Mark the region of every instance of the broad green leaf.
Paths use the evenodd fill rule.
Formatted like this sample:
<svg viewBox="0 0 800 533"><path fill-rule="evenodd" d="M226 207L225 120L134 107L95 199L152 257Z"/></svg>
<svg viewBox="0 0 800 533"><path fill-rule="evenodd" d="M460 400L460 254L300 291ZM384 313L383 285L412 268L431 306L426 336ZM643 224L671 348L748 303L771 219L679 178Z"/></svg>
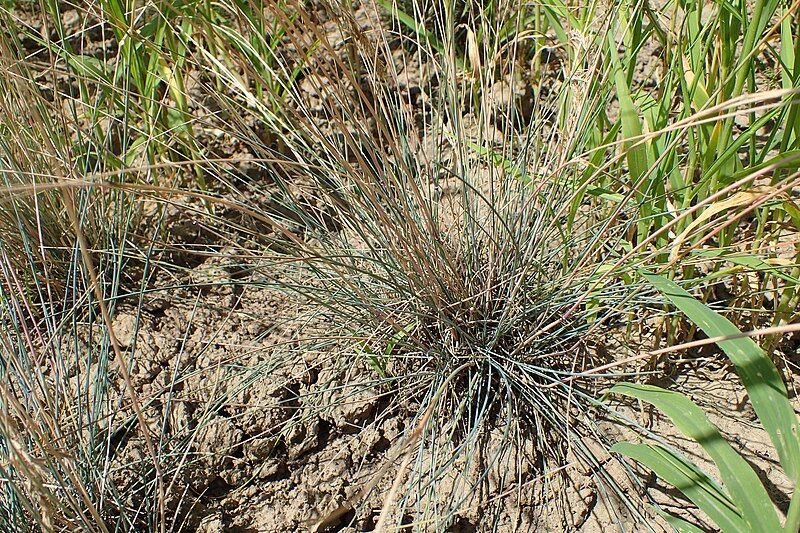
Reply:
<svg viewBox="0 0 800 533"><path fill-rule="evenodd" d="M646 179L651 165L648 152L649 142L644 142L641 137L643 132L643 122L634 104L628 85L627 71L619 57L613 32L609 32L607 40L608 50L614 74L614 79L619 107L619 118L621 122L623 141L622 146L627 160L630 177L630 183L637 193L637 199L640 203L637 230L639 240L644 240L650 232L650 227L655 221L658 226L657 212L664 212L654 208L653 199L662 196L657 189L663 186L663 181L659 179L650 181Z"/></svg>
<svg viewBox="0 0 800 533"><path fill-rule="evenodd" d="M378 4L382 6L385 10L394 16L404 25L413 31L422 39L427 41L435 49L444 55L444 47L440 41L420 23L413 17L400 9L390 1L386 0L378 0ZM459 61L459 66L463 67L463 61Z"/></svg>
<svg viewBox="0 0 800 533"><path fill-rule="evenodd" d="M786 16L781 23L781 42L780 55L782 66L781 71L783 89L789 89L793 88L794 82L792 79L792 69L795 64L795 55L793 39L792 16Z"/></svg>
<svg viewBox="0 0 800 533"><path fill-rule="evenodd" d="M83 55L74 54L64 51L63 54L68 63L74 70L77 75L84 77L92 81L110 84L108 74L109 70L106 64L94 57Z"/></svg>
<svg viewBox="0 0 800 533"><path fill-rule="evenodd" d="M148 144L148 137L144 135L140 135L131 142L123 152L124 161L127 166L132 166L138 157L147 150Z"/></svg>
<svg viewBox="0 0 800 533"><path fill-rule="evenodd" d="M728 495L722 487L709 476L684 457L658 444L647 444L617 443L610 449L642 464L654 472L661 478L675 487L701 509L726 533L746 531L747 526Z"/></svg>
<svg viewBox="0 0 800 533"><path fill-rule="evenodd" d="M789 172L796 171L800 166L800 150L782 150L780 153L761 162L750 166L732 175L729 179L725 179L726 183L732 183L738 181L743 178L767 167L775 166L779 169ZM792 110L795 110L793 106Z"/></svg>
<svg viewBox="0 0 800 533"><path fill-rule="evenodd" d="M712 162L704 173L704 178L713 176L722 171L725 166L732 160L738 160L737 155L741 147L743 146L753 138L757 136L762 127L779 114L780 109L774 109L758 119L744 131L739 134L726 145L724 150L720 150L720 153L714 155ZM736 175L748 175L756 169L748 169L737 172L733 172L728 176L723 175L722 179L724 183L733 183L732 177ZM716 140L711 140L708 145L716 144ZM719 133L719 128L715 128L715 133Z"/></svg>
<svg viewBox="0 0 800 533"><path fill-rule="evenodd" d="M385 368L385 359L378 357L366 341L362 341L356 344L360 349L370 367L384 380L387 376Z"/></svg>
<svg viewBox="0 0 800 533"><path fill-rule="evenodd" d="M625 196L623 194L614 192L608 189L601 187L593 187L591 186L586 188L586 193L593 196L609 201L616 203L621 203L625 200Z"/></svg>
<svg viewBox="0 0 800 533"><path fill-rule="evenodd" d="M568 16L568 11L563 3L557 0L548 5L542 10L551 28L556 35L558 42L565 46L572 41L568 37L567 33L562 24L562 20L568 19L572 22L571 17Z"/></svg>
<svg viewBox="0 0 800 533"><path fill-rule="evenodd" d="M664 413L683 434L699 443L715 463L720 472L723 483L751 531L762 529L768 531L778 531L781 526L773 505L759 478L750 466L730 445L710 422L703 411L687 397L679 393L650 385L623 383L613 387L612 392L632 397L651 404Z"/></svg>
<svg viewBox="0 0 800 533"><path fill-rule="evenodd" d="M790 217L793 223L796 227L800 227L800 209L792 200L787 200L782 202L781 206L784 210Z"/></svg>
<svg viewBox="0 0 800 533"><path fill-rule="evenodd" d="M684 520L669 514L660 509L656 508L656 512L670 525L679 533L705 533L703 530Z"/></svg>
<svg viewBox="0 0 800 533"><path fill-rule="evenodd" d="M800 284L800 279L791 276L781 271L779 267L771 264L765 261L757 256L748 254L727 254L720 250L695 250L692 255L696 255L704 257L717 258L725 260L740 266L746 267L755 271L765 272L770 274L789 283L796 284Z"/></svg>
<svg viewBox="0 0 800 533"><path fill-rule="evenodd" d="M751 338L744 337L717 342L718 346L723 350L733 363L746 389L756 412L778 453L782 467L790 478L796 482L800 479L800 440L798 440L798 419L789 401L786 388L774 364L769 358ZM703 304L675 283L661 276L643 272L643 276L680 310L709 337L739 335L740 331L732 323Z"/></svg>
<svg viewBox="0 0 800 533"><path fill-rule="evenodd" d="M395 347L407 337L418 326L419 322L415 320L406 325L394 334L389 341L384 351L384 355L388 358L394 354Z"/></svg>
<svg viewBox="0 0 800 533"><path fill-rule="evenodd" d="M641 142L641 137L643 130L640 118L632 99L628 86L625 71L616 52L616 44L613 39L613 34L609 32L608 45L614 72L614 77L620 111L620 116L626 156L631 174L631 181L636 184L647 172L649 167L648 162L646 144ZM633 142L627 141L634 138Z"/></svg>
<svg viewBox="0 0 800 533"><path fill-rule="evenodd" d="M483 157L491 161L494 165L503 169L505 173L524 183L528 183L530 179L519 166L512 161L503 156L503 154L499 152L472 142L467 142L468 147Z"/></svg>
<svg viewBox="0 0 800 533"><path fill-rule="evenodd" d="M687 86L690 88L691 100L693 108L696 112L705 108L710 98L706 89L700 78L695 75L688 60L684 58L684 75Z"/></svg>

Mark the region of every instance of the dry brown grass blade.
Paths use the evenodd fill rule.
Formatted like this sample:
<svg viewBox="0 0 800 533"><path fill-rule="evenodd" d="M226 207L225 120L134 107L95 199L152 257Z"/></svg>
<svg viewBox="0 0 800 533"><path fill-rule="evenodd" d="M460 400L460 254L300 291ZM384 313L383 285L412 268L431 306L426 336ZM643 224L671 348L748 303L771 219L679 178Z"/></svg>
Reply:
<svg viewBox="0 0 800 533"><path fill-rule="evenodd" d="M561 386L578 379L594 375L635 362L650 359L664 354L692 349L714 344L725 341L748 337L748 338L797 332L800 331L800 324L786 324L788 325L777 326L757 329L734 335L718 336L679 344L655 350L596 367L566 378L558 382L542 386L548 388Z"/></svg>

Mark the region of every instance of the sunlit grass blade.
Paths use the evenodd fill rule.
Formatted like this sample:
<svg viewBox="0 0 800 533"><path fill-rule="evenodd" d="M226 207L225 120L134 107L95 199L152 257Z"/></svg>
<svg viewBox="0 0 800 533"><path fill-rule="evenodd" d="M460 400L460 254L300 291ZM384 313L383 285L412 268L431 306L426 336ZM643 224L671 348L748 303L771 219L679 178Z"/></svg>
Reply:
<svg viewBox="0 0 800 533"><path fill-rule="evenodd" d="M644 465L666 481L677 488L698 507L704 510L715 523L726 533L747 531L747 526L727 493L718 483L683 456L657 444L645 444L618 443L611 449Z"/></svg>
<svg viewBox="0 0 800 533"><path fill-rule="evenodd" d="M754 531L761 527L769 531L776 531L780 529L780 523L768 494L764 489L757 475L752 468L728 443L710 422L703 411L687 397L679 393L650 385L623 383L612 387L611 392L635 398L653 405L668 417L683 434L699 443L712 459L719 469L724 486L750 530Z"/></svg>
<svg viewBox="0 0 800 533"><path fill-rule="evenodd" d="M751 338L738 338L719 342L719 346L732 361L749 395L757 414L777 451L783 468L795 483L800 479L800 440L798 440L798 419L789 401L786 388L774 364ZM707 335L713 337L739 334L739 330L728 320L709 308L675 283L661 276L643 272L643 276L665 297L680 310L698 327Z"/></svg>
<svg viewBox="0 0 800 533"><path fill-rule="evenodd" d="M657 508L656 512L670 525L679 533L705 533L703 530L692 524L684 520L669 514Z"/></svg>
<svg viewBox="0 0 800 533"><path fill-rule="evenodd" d="M800 279L788 274L778 265L774 265L755 255L750 254L730 253L725 253L721 250L696 250L691 253L698 256L724 260L757 272L763 272L780 279L792 285L800 285Z"/></svg>
<svg viewBox="0 0 800 533"><path fill-rule="evenodd" d="M445 49L442 43L437 38L433 32L428 30L423 23L415 19L415 17L400 9L400 7L388 0L378 0L377 3L383 7L386 11L396 17L404 25L413 31L419 38L428 43L436 50L440 53L444 53Z"/></svg>

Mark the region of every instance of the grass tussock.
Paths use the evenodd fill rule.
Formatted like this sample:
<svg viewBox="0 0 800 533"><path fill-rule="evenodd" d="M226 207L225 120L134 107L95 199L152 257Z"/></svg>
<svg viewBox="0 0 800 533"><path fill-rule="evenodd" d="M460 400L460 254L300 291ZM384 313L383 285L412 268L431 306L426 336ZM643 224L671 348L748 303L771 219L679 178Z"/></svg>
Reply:
<svg viewBox="0 0 800 533"><path fill-rule="evenodd" d="M356 488L316 503L302 525L445 529L474 514L487 529L508 520L523 497L536 504L525 525L572 528L573 471L582 471L616 524L643 524L654 520L633 470L609 448L625 431L655 437L628 406L607 401L602 393L619 379L667 379L677 363L647 355L667 343L693 340L696 326L669 313L669 300L643 281L643 267L678 282L742 329L773 326L764 346L790 378L795 367L781 325L796 322L798 303L798 69L797 6L784 1L724 2L705 14L692 2L522 6L515 2L322 2L128 3L104 0L92 8L44 2L36 15L22 5L0 8L9 29L0 40L0 161L5 190L0 206L3 332L0 443L6 470L0 517L10 530L174 530L197 527L199 512L222 481L195 492L187 473L206 460L198 445L217 424L230 424L244 436L212 465L244 459L249 442L267 438L270 457L288 455L308 423L369 397L381 402L357 431L381 430L400 416L404 429ZM174 403L199 374L218 333L208 333L196 355L190 348L201 298L218 297L229 321L251 290L289 294L303 310L300 332L272 342L265 361L223 356L190 424L173 428ZM160 291L192 311L173 359L148 362L143 341L118 341L114 319L132 315L132 339L151 316L167 320L169 306L149 303ZM274 426L252 437L233 405L242 393L302 365L313 383L283 383L270 409L292 411ZM138 378L137 367L161 366L160 388ZM290 322L278 316L259 342ZM331 439L356 430L333 427Z"/></svg>

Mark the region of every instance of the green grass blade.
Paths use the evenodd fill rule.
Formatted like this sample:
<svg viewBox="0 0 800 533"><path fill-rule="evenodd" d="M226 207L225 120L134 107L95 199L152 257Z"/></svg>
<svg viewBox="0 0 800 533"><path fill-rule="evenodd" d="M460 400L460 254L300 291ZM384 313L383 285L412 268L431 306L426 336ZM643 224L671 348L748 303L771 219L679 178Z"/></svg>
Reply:
<svg viewBox="0 0 800 533"><path fill-rule="evenodd" d="M614 69L614 77L620 111L620 118L622 125L622 131L625 141L623 145L626 151L626 156L631 174L632 183L637 183L645 176L649 168L646 144L639 141L643 131L641 121L628 88L625 70L619 59L615 54L611 53L611 58ZM609 48L610 52L616 52L616 44L609 33ZM636 139L632 142L628 139Z"/></svg>
<svg viewBox="0 0 800 533"><path fill-rule="evenodd" d="M623 141L622 145L628 165L631 186L636 190L636 197L639 204L640 219L637 225L637 232L640 241L646 238L657 211L654 206L653 197L660 196L656 192L658 185L657 180L647 179L652 177L648 175L651 165L648 152L648 144L640 140L644 130L643 122L635 105L629 89L627 74L628 70L622 63L617 53L617 46L612 34L608 33L608 48L612 66L614 70L614 79L619 107L619 119L621 123Z"/></svg>
<svg viewBox="0 0 800 533"><path fill-rule="evenodd" d="M698 406L688 398L680 393L649 385L623 383L611 388L612 392L639 399L653 405L667 416L683 434L699 443L715 463L720 472L722 481L751 531L755 531L760 528L769 531L778 531L781 525L772 503L759 478L752 468L727 442Z"/></svg>
<svg viewBox="0 0 800 533"><path fill-rule="evenodd" d="M386 11L394 16L404 25L410 29L423 40L428 42L436 50L440 53L444 54L445 50L443 45L432 32L427 30L424 25L417 21L414 16L408 14L400 9L390 1L386 0L378 0L378 4L382 6Z"/></svg>
<svg viewBox="0 0 800 533"><path fill-rule="evenodd" d="M771 265L759 257L751 254L728 254L723 251L713 249L711 250L695 250L692 254L697 256L722 259L739 266L745 267L753 271L766 273L794 285L800 285L800 279L784 273L778 266Z"/></svg>
<svg viewBox="0 0 800 533"><path fill-rule="evenodd" d="M679 533L705 533L703 530L692 524L684 520L669 514L660 509L656 509L656 512L671 526Z"/></svg>
<svg viewBox="0 0 800 533"><path fill-rule="evenodd" d="M717 344L731 360L748 392L754 408L778 453L782 467L790 478L796 482L800 479L800 440L798 440L798 419L789 401L786 388L774 364L753 340L747 337L721 341ZM674 282L663 277L644 272L643 276L698 327L709 337L737 335L741 332L732 323L697 300Z"/></svg>
<svg viewBox="0 0 800 533"><path fill-rule="evenodd" d="M644 444L618 443L610 449L642 464L679 490L696 505L706 513L725 533L746 531L747 527L730 498L723 488L704 472L684 457L657 444Z"/></svg>
<svg viewBox="0 0 800 533"><path fill-rule="evenodd" d="M780 58L782 65L781 71L782 87L785 89L793 89L795 81L792 78L792 69L795 64L794 40L792 26L792 18L787 16L782 21L780 30L781 38Z"/></svg>

